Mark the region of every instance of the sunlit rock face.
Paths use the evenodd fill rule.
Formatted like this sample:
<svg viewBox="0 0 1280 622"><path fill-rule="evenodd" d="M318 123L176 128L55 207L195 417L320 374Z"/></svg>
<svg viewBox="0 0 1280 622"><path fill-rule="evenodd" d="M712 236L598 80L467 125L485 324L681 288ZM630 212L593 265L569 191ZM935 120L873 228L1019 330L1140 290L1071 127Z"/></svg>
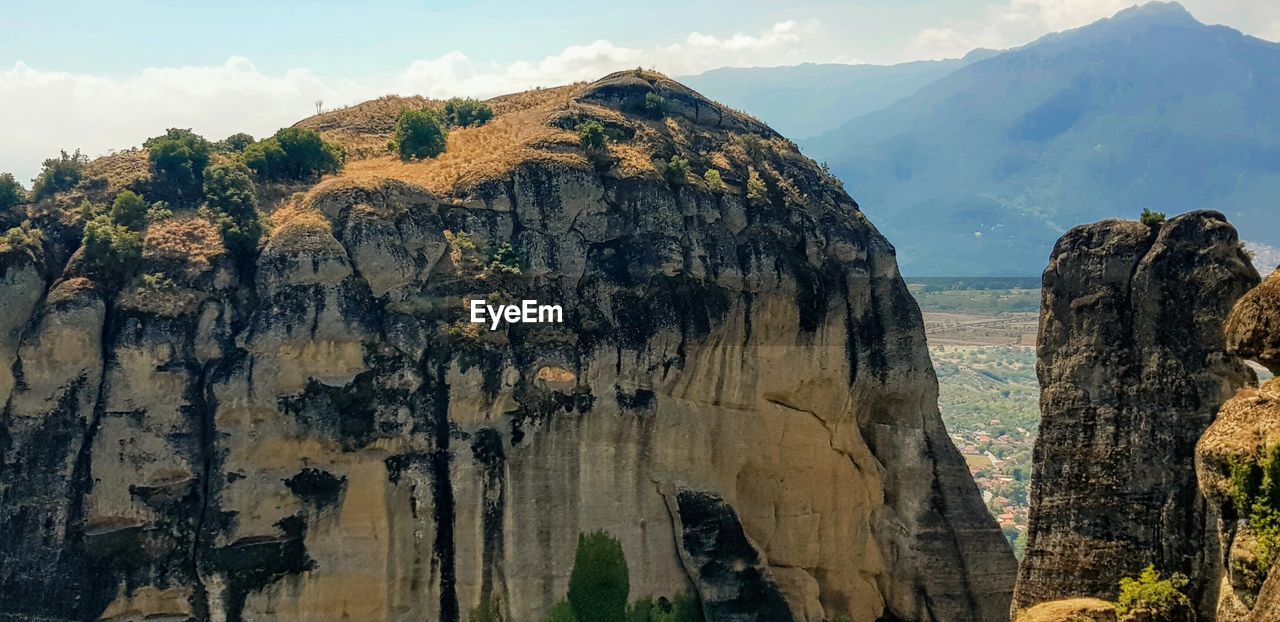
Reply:
<svg viewBox="0 0 1280 622"><path fill-rule="evenodd" d="M1242 359L1228 352L1222 328L1234 303L1260 280L1231 225L1217 212L1187 213L1160 225L1110 221L1077 227L1059 239L1044 275L1037 371L1041 385L1041 425L1035 448L1028 545L1013 601L1017 609L1064 598L1091 597L1114 600L1120 578L1136 576L1150 563L1167 575L1179 571L1191 578L1190 597L1210 613L1216 589L1215 513L1198 491L1193 449L1223 403L1254 377Z"/></svg>
<svg viewBox="0 0 1280 622"><path fill-rule="evenodd" d="M654 74L628 72L589 84L495 100L498 116L483 127L457 131L437 161L402 163L374 154L274 212L271 233L250 270L214 253L184 266L144 266L183 275L161 295L141 291L137 280L114 293L64 274L34 285L20 264L6 268L3 300L25 318L1 318L0 350L18 377L4 412L3 476L0 480L0 618L283 620L465 620L473 607L496 601L508 620L541 620L566 594L580 534L604 531L622 544L633 599L693 596L709 620L989 621L1008 616L1014 559L942 425L919 312L898 273L893 251L834 180L766 127ZM495 331L469 322L468 299L560 304L563 323L504 324ZM572 128L596 119L610 132L607 147L583 150ZM665 118L649 118L632 110L649 93L664 98ZM723 174L719 185L702 176L711 167Z"/></svg>
<svg viewBox="0 0 1280 622"><path fill-rule="evenodd" d="M1273 557L1267 550L1274 543L1274 534L1265 533L1270 518L1280 507L1275 497L1261 493L1260 486L1267 463L1273 463L1280 441L1280 379L1273 379L1257 387L1246 387L1221 407L1217 419L1198 442L1196 457L1200 488L1218 514L1217 532L1222 551L1217 568L1219 595L1215 619L1224 622L1259 622L1280 619L1280 574ZM1280 270L1241 298L1234 308L1225 327L1229 352L1278 370L1276 345L1280 343Z"/></svg>

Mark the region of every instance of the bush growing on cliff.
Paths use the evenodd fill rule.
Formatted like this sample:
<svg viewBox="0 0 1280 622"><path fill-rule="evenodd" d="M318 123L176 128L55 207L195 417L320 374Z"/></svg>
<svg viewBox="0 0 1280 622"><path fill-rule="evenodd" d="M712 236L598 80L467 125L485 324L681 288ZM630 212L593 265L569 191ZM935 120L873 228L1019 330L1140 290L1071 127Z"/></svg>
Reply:
<svg viewBox="0 0 1280 622"><path fill-rule="evenodd" d="M142 234L112 221L109 215L100 215L85 225L82 241L85 264L88 273L101 282L108 284L118 284L122 282L140 257L143 243Z"/></svg>
<svg viewBox="0 0 1280 622"><path fill-rule="evenodd" d="M1187 586L1189 581L1186 576L1176 573L1167 578L1162 578L1152 565L1148 565L1136 578L1127 577L1120 580L1120 593L1117 603L1117 612L1123 617L1131 612L1142 610L1148 612L1154 621L1170 620L1181 610L1190 610L1191 606L1190 600L1181 590Z"/></svg>
<svg viewBox="0 0 1280 622"><path fill-rule="evenodd" d="M111 221L115 224L123 226L132 231L141 231L145 230L148 220L149 205L137 194L125 189L116 196L109 213Z"/></svg>
<svg viewBox="0 0 1280 622"><path fill-rule="evenodd" d="M1140 217L1141 223L1148 226L1158 226L1163 224L1166 220L1166 213L1155 211L1148 209L1144 209Z"/></svg>
<svg viewBox="0 0 1280 622"><path fill-rule="evenodd" d="M644 115L652 119L660 119L667 115L668 107L667 100L656 93L647 93L645 96L641 106L641 110Z"/></svg>
<svg viewBox="0 0 1280 622"><path fill-rule="evenodd" d="M669 183L683 185L686 181L690 168L688 159L674 154L669 161L665 164L664 173Z"/></svg>
<svg viewBox="0 0 1280 622"><path fill-rule="evenodd" d="M148 139L143 145L147 149L152 176L150 191L155 197L181 204L193 204L199 201L202 189L204 170L208 163L212 147L208 141L188 129L170 128L164 135Z"/></svg>
<svg viewBox="0 0 1280 622"><path fill-rule="evenodd" d="M220 228L225 248L240 261L252 256L256 249L262 233L261 221L257 210L256 191L250 170L244 164L234 162L210 166L205 177L204 190L211 215L210 220Z"/></svg>
<svg viewBox="0 0 1280 622"><path fill-rule="evenodd" d="M256 142L253 136L246 133L236 133L215 144L217 150L228 153L241 153Z"/></svg>
<svg viewBox="0 0 1280 622"><path fill-rule="evenodd" d="M700 605L696 599L685 593L679 593L669 600L664 597L659 598L656 602L649 598L639 600L629 608L627 622L705 622Z"/></svg>
<svg viewBox="0 0 1280 622"><path fill-rule="evenodd" d="M9 213L17 206L26 201L26 192L22 185L15 178L11 173L4 173L0 175L0 220L2 220L4 215Z"/></svg>
<svg viewBox="0 0 1280 622"><path fill-rule="evenodd" d="M1233 461L1230 465L1231 498L1238 514L1245 519L1257 538L1257 552L1258 572L1264 577L1280 555L1280 444L1264 447L1256 460Z"/></svg>
<svg viewBox="0 0 1280 622"><path fill-rule="evenodd" d="M590 620L594 622L625 622L629 589L629 574L624 555L620 542L603 531L580 535L568 591L568 600L576 617L580 620Z"/></svg>
<svg viewBox="0 0 1280 622"><path fill-rule="evenodd" d="M596 121L588 121L578 125L577 130L581 146L587 150L600 150L604 148L606 140L605 130L602 124Z"/></svg>
<svg viewBox="0 0 1280 622"><path fill-rule="evenodd" d="M455 98L447 100L444 110L444 116L449 123L456 127L481 126L492 118L493 112L490 106L482 101L470 98Z"/></svg>
<svg viewBox="0 0 1280 622"><path fill-rule="evenodd" d="M709 190L718 193L723 190L723 183L721 174L716 169L709 169L704 173L703 178Z"/></svg>
<svg viewBox="0 0 1280 622"><path fill-rule="evenodd" d="M273 136L246 147L242 157L245 164L264 180L302 180L336 171L341 167L344 156L342 147L336 143L325 141L317 132L301 128L290 127L281 129Z"/></svg>
<svg viewBox="0 0 1280 622"><path fill-rule="evenodd" d="M447 143L447 131L439 115L434 110L423 109L419 110L403 110L396 122L394 143L399 157L403 160L425 159L434 157L445 151Z"/></svg>
<svg viewBox="0 0 1280 622"><path fill-rule="evenodd" d="M520 261L519 253L508 243L502 243L493 249L490 255L489 268L491 272L517 275L521 274Z"/></svg>
<svg viewBox="0 0 1280 622"><path fill-rule="evenodd" d="M768 192L767 187L760 175L753 169L749 169L746 191L747 202L753 205L763 205L768 203Z"/></svg>
<svg viewBox="0 0 1280 622"><path fill-rule="evenodd" d="M504 622L505 619L502 612L501 601L498 597L483 597L479 605L471 610L468 616L468 622Z"/></svg>
<svg viewBox="0 0 1280 622"><path fill-rule="evenodd" d="M23 221L20 225L10 228L4 234L0 234L0 254L6 254L11 252L26 253L32 256L37 256L43 247L44 234L41 230L32 226L31 221Z"/></svg>
<svg viewBox="0 0 1280 622"><path fill-rule="evenodd" d="M88 158L77 149L73 154L68 154L65 150L61 151L59 157L46 159L42 164L42 170L34 180L31 192L31 201L37 201L52 196L56 193L71 190L80 182L85 167L88 163Z"/></svg>

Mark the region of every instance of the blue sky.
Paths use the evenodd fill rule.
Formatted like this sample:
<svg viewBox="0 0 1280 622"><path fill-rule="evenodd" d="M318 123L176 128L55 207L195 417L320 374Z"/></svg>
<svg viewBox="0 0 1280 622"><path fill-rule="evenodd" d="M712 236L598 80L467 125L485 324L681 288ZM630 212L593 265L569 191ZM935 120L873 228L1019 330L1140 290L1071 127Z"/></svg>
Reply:
<svg viewBox="0 0 1280 622"><path fill-rule="evenodd" d="M482 0L443 2L372 0L365 2L314 1L310 2L62 1L0 3L0 118L19 120L0 141L0 169L30 180L43 157L79 147L91 156L133 146L169 127L190 127L214 139L241 130L261 137L312 113L317 99L332 108L388 93L484 96L593 78L613 70L641 65L679 76L723 66L767 66L814 62L890 62L959 56L976 47L1006 48L1027 43L1046 33L1084 25L1133 4L1133 0L860 0L851 2L666 0L605 4ZM1226 24L1263 38L1280 39L1280 3L1275 0L1188 0L1184 3L1201 21Z"/></svg>

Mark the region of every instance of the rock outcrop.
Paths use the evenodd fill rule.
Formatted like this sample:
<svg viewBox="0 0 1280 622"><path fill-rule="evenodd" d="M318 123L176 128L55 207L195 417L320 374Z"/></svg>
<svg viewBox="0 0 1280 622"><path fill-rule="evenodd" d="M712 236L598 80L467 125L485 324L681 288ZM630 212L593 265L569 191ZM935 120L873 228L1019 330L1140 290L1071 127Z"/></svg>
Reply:
<svg viewBox="0 0 1280 622"><path fill-rule="evenodd" d="M136 276L117 293L67 271L35 286L26 262L7 264L0 292L0 364L13 371L0 428L0 619L397 620L463 620L478 605L496 602L507 620L540 621L566 593L580 534L603 530L622 543L633 599L691 594L711 620L990 622L1008 614L1014 557L941 424L920 314L897 271L893 250L832 178L766 127L654 74L627 72L593 83L495 99L496 118L482 127L454 130L447 153L423 163L391 160L382 148L397 109L387 99L308 121L349 147L346 169L274 211L272 232L251 270L241 270L206 238L218 233L192 213L152 225L137 275L164 274L164 285ZM561 304L563 324L506 324L496 331L468 322L467 300ZM606 148L583 149L574 127L597 120L610 134ZM646 94L662 97L665 119L644 108ZM171 237L196 250L174 255Z"/></svg>
<svg viewBox="0 0 1280 622"><path fill-rule="evenodd" d="M1280 569L1274 564L1280 515L1280 496L1274 486L1280 483L1275 477L1280 443L1280 379L1274 379L1259 387L1245 388L1222 407L1216 420L1198 442L1196 456L1200 487L1220 517L1217 527L1221 545L1218 559L1219 597L1215 619L1219 622L1259 622L1280 620ZM1276 372L1276 344L1280 344L1280 269L1238 302L1227 321L1226 340L1231 353L1263 363Z"/></svg>
<svg viewBox="0 0 1280 622"><path fill-rule="evenodd" d="M1015 617L1014 622L1117 622L1117 613L1115 603L1093 598L1080 598L1048 602L1037 605L1021 612Z"/></svg>
<svg viewBox="0 0 1280 622"><path fill-rule="evenodd" d="M1073 228L1058 241L1044 275L1037 369L1041 385L1041 425L1035 448L1028 541L1015 593L1015 609L1070 597L1115 598L1121 577L1135 576L1149 563L1163 573L1181 572L1191 579L1192 602L1211 602L1216 554L1213 513L1198 492L1194 460L1194 445L1213 420L1220 405L1254 377L1242 361L1227 352L1222 329L1233 304L1259 280L1234 231L1217 212L1194 212L1153 227L1134 222L1110 221Z"/></svg>

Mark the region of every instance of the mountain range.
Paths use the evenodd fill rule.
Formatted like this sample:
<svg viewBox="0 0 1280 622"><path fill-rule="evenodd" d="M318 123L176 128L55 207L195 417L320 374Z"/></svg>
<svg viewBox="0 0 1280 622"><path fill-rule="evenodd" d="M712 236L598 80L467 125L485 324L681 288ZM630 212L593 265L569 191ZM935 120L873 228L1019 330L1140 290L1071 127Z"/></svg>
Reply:
<svg viewBox="0 0 1280 622"><path fill-rule="evenodd" d="M714 72L689 80L705 93L810 138L799 141L807 156L826 162L897 249L904 273L914 276L1032 275L1041 271L1054 241L1071 226L1106 218L1135 218L1146 209L1171 215L1197 209L1220 209L1264 255L1280 243L1280 231L1268 222L1280 201L1280 45L1243 34L1231 28L1201 24L1178 3L1153 2L1078 29L1049 35L1023 47L996 53L979 51L957 60L846 70L845 75L864 75L862 80L827 81L833 88L816 89L814 73L826 66L804 66L752 72ZM781 111L813 115L807 126ZM768 79L751 95L747 79ZM828 111L836 108L854 112L847 121ZM725 84L725 76L738 76L741 81Z"/></svg>

